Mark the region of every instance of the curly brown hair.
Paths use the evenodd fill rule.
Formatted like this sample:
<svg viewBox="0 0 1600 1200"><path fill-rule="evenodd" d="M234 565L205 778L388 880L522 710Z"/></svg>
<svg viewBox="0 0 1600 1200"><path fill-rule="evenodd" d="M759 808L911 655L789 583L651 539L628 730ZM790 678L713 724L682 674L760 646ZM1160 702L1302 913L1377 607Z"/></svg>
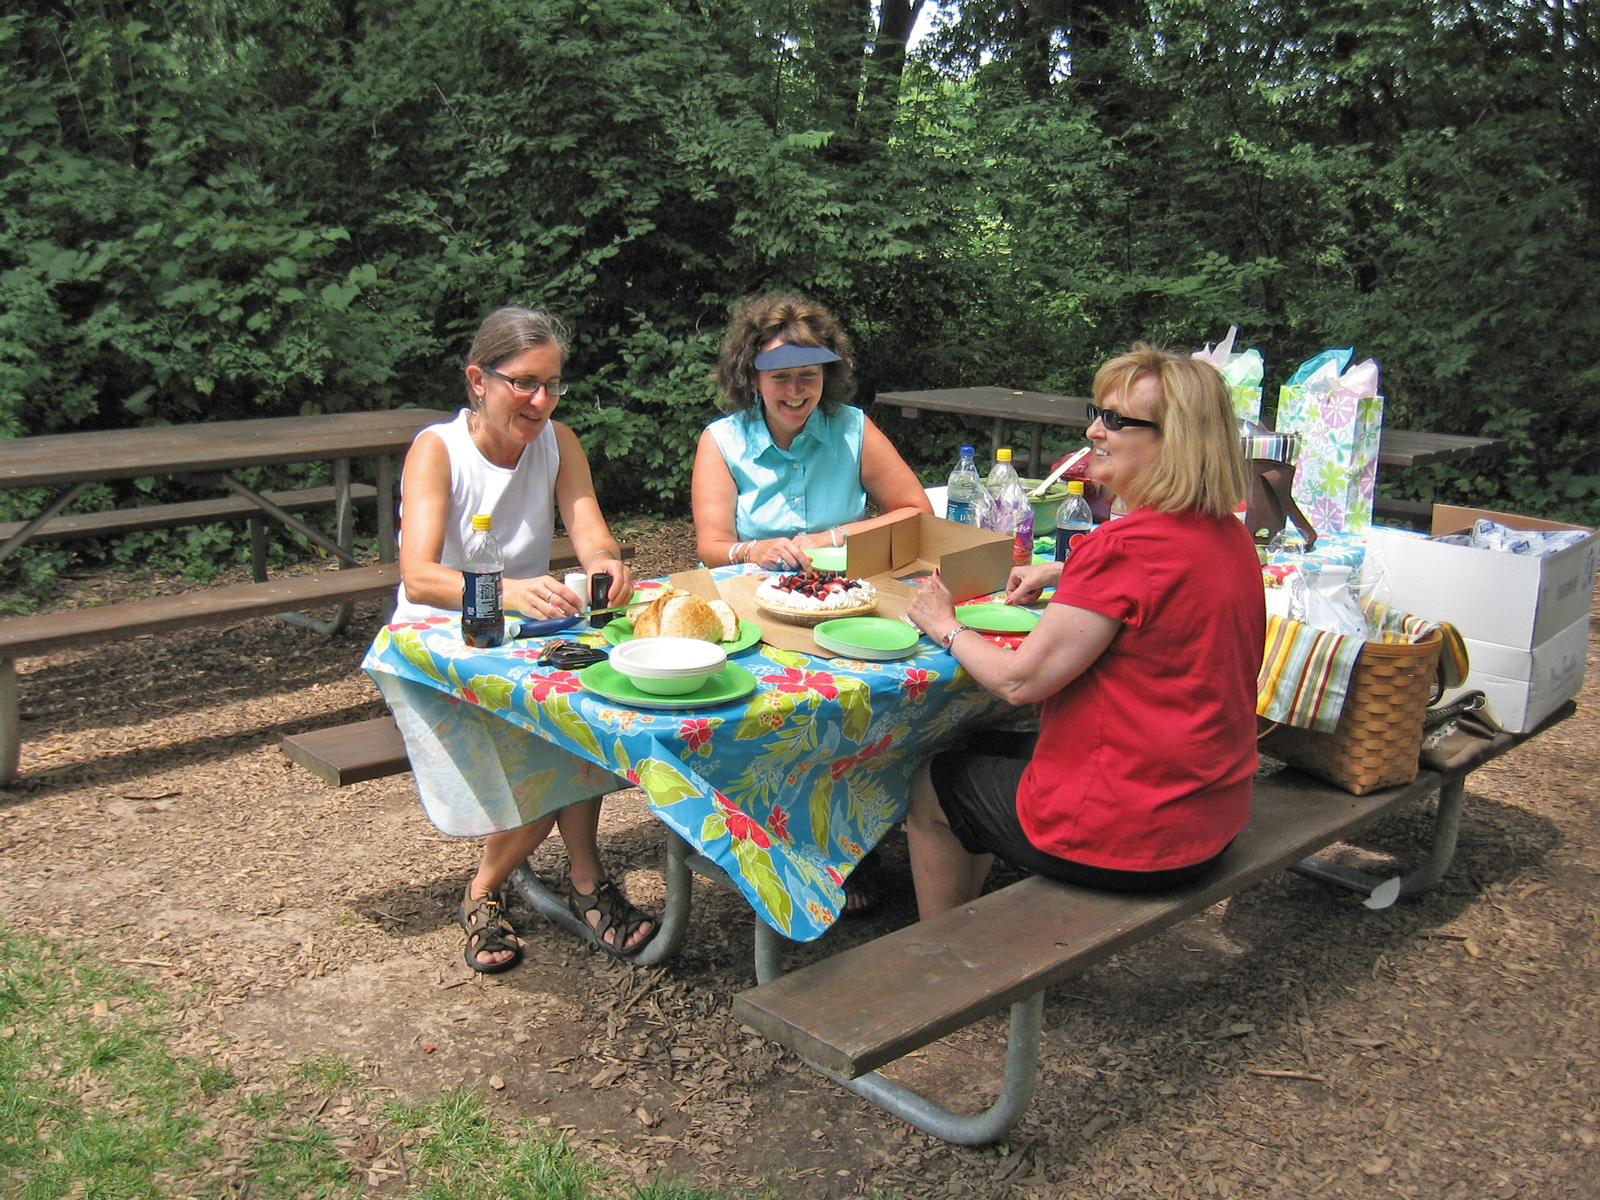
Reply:
<svg viewBox="0 0 1600 1200"><path fill-rule="evenodd" d="M822 406L830 414L856 394L853 370L853 345L834 317L816 302L792 293L771 293L746 297L735 304L723 343L715 380L722 394L721 409L730 413L753 408L759 410L758 373L753 360L775 338L792 345L823 346L840 355L840 361L825 364Z"/></svg>

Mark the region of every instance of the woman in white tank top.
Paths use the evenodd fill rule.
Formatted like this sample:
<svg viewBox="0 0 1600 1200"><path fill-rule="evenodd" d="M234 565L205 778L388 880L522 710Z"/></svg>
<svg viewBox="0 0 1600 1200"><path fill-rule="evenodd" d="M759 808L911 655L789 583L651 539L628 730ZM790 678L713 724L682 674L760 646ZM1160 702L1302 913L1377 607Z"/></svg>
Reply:
<svg viewBox="0 0 1600 1200"><path fill-rule="evenodd" d="M458 613L462 591L462 549L474 513L489 513L506 554L504 608L539 620L573 615L588 603L549 573L549 552L557 508L586 574L610 574L609 604L623 603L633 592L630 572L599 508L586 455L572 430L550 418L565 387L560 380L568 336L558 321L539 311L504 307L491 314L478 330L465 369L469 405L451 422L422 430L406 457L402 482L401 589L395 621L432 613ZM504 914L500 889L511 872L558 826L571 863L567 904L594 929L601 948L620 956L641 948L655 932L655 920L626 901L601 864L596 843L601 794L627 785L608 773L577 764L566 774L603 790L531 821L521 822L515 805L501 805L489 819L484 853L457 915L467 933L466 964L483 974L507 970L521 960L522 945ZM447 833L484 826L487 803L423 791L424 805L434 823ZM385 691L408 743L425 737L404 696ZM450 809L473 808L474 821ZM572 759L564 750L541 743L550 752Z"/></svg>

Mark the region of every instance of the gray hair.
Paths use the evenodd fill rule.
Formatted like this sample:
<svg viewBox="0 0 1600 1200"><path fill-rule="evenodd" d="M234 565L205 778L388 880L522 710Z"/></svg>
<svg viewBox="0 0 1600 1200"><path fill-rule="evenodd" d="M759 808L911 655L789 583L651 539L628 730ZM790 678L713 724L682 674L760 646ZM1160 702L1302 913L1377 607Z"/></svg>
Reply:
<svg viewBox="0 0 1600 1200"><path fill-rule="evenodd" d="M565 359L572 335L567 326L556 317L540 310L508 306L495 309L480 325L468 354L466 365L493 367L527 349L554 344ZM468 383L467 388L469 407L475 410L480 402Z"/></svg>

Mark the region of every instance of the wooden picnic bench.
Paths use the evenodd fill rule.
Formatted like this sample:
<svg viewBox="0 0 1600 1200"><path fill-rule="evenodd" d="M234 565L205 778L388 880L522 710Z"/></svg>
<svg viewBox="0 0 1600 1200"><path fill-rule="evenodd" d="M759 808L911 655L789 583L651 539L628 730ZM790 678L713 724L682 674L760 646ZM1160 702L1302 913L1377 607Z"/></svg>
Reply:
<svg viewBox="0 0 1600 1200"><path fill-rule="evenodd" d="M109 605L0 619L0 787L8 786L15 778L20 756L20 716L14 659L77 646L122 640L201 625L224 623L261 615L279 615L327 605L345 605L367 599L393 599L399 580L399 566L393 562L182 593ZM552 542L551 571L575 570L579 565L569 538L557 538ZM334 730L320 744L335 761L351 752ZM335 783L348 783L377 774L330 778L308 761L304 764ZM632 556L632 546L623 546L624 557ZM402 749L399 770L407 769ZM353 734L357 746L363 744L360 734Z"/></svg>
<svg viewBox="0 0 1600 1200"><path fill-rule="evenodd" d="M1088 890L1034 876L984 896L973 903L910 926L735 995L734 1014L742 1022L795 1052L824 1075L932 1135L961 1144L984 1144L998 1139L1019 1120L1031 1098L1036 1079L1044 990L1285 868L1366 893L1368 907L1383 907L1426 891L1442 877L1454 854L1468 775L1492 754L1448 775L1425 770L1410 784L1356 797L1289 767L1255 782L1249 822L1211 875L1187 888L1155 894L1134 895ZM878 1068L1009 1005L1010 1029L1001 1094L989 1109L971 1116L954 1113L878 1073ZM1391 813L1436 794L1438 798L1429 856L1410 874L1382 881L1311 856ZM1545 721L1537 732L1573 714L1571 701Z"/></svg>
<svg viewBox="0 0 1600 1200"><path fill-rule="evenodd" d="M991 386L878 393L875 402L899 408L902 416L914 419L923 411L942 412L992 421L992 450L1006 445L1007 423L1030 426L1029 472L1036 477L1043 475L1042 432L1045 425L1088 428L1087 399ZM1504 454L1510 446L1507 440L1385 428L1380 432L1379 465L1404 469L1484 455ZM1431 505L1379 497L1374 506L1379 516L1394 522L1409 525L1424 523L1431 514Z"/></svg>

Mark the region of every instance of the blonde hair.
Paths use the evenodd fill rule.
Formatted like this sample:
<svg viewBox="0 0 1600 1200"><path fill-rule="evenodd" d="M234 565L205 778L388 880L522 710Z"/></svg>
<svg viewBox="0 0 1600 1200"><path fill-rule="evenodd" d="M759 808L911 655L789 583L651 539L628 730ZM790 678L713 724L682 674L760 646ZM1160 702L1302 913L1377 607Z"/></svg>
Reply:
<svg viewBox="0 0 1600 1200"><path fill-rule="evenodd" d="M1115 394L1127 398L1135 384L1147 376L1158 377L1161 393L1149 418L1159 423L1161 443L1155 461L1137 475L1124 498L1130 505L1168 512L1192 510L1211 515L1230 515L1248 496L1248 478L1229 392L1219 372L1207 363L1140 342L1099 368L1092 387L1096 405Z"/></svg>

